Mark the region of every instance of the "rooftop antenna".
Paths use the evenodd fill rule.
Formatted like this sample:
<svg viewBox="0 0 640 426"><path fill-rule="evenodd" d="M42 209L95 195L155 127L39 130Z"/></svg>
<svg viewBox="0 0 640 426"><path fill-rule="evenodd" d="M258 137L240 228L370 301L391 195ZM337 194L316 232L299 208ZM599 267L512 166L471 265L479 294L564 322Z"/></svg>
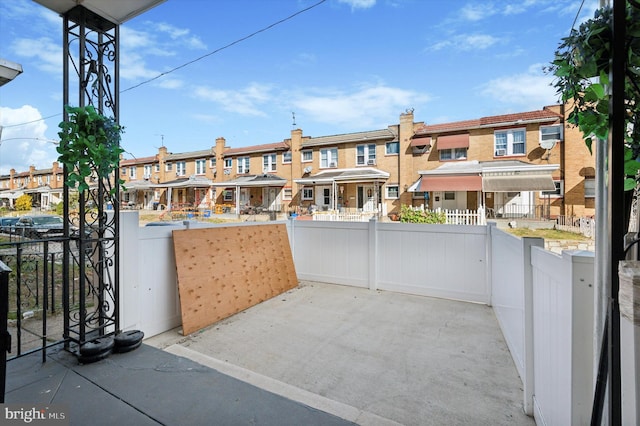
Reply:
<svg viewBox="0 0 640 426"><path fill-rule="evenodd" d="M164 136L166 135L162 134L156 134L156 135L161 137L161 147L164 147Z"/></svg>
<svg viewBox="0 0 640 426"><path fill-rule="evenodd" d="M292 112L292 117L293 121L292 126L294 127L296 126L295 117L295 112Z"/></svg>

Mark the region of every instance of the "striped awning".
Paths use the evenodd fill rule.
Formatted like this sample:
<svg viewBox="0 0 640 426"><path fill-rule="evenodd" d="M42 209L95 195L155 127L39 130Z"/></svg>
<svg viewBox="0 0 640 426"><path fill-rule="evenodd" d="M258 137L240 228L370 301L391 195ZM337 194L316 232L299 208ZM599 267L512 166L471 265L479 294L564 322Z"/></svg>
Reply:
<svg viewBox="0 0 640 426"><path fill-rule="evenodd" d="M454 175L450 176L423 176L419 185L416 190L418 192L443 191L478 191L482 190L482 177L479 175Z"/></svg>

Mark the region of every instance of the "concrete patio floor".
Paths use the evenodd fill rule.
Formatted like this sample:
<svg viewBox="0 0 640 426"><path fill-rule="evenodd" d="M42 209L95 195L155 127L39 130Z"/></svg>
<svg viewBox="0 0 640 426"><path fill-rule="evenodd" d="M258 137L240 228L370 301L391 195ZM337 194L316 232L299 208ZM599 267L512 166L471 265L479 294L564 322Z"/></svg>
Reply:
<svg viewBox="0 0 640 426"><path fill-rule="evenodd" d="M535 425L534 420L522 412L522 385L492 309L483 305L313 282L302 282L299 287L189 336L183 336L175 329L144 342L186 358L285 398L362 425Z"/></svg>

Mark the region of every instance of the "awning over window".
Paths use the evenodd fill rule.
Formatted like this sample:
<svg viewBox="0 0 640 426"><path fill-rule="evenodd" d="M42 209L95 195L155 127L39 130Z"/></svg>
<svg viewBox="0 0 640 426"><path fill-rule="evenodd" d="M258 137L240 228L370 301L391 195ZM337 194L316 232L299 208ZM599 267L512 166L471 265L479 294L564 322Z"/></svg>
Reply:
<svg viewBox="0 0 640 426"><path fill-rule="evenodd" d="M437 149L440 150L458 148L469 148L469 133L464 134L438 136L437 141Z"/></svg>
<svg viewBox="0 0 640 426"><path fill-rule="evenodd" d="M525 174L523 175L511 175L489 176L484 176L482 180L482 190L485 192L510 192L533 191L552 191L556 189L554 182L550 174Z"/></svg>
<svg viewBox="0 0 640 426"><path fill-rule="evenodd" d="M432 146L431 137L422 137L420 138L413 138L410 145L413 147L418 146Z"/></svg>
<svg viewBox="0 0 640 426"><path fill-rule="evenodd" d="M418 192L441 191L478 191L482 190L482 177L478 175L460 175L456 176L423 176L419 185L416 190Z"/></svg>

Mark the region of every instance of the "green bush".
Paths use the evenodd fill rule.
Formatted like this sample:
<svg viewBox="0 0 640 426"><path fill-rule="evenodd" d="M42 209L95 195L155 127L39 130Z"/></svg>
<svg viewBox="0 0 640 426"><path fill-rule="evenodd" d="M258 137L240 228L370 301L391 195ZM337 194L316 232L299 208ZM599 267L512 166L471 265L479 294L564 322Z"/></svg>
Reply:
<svg viewBox="0 0 640 426"><path fill-rule="evenodd" d="M16 210L23 211L28 211L32 209L32 200L31 196L27 194L24 194L17 198L15 202L15 206Z"/></svg>
<svg viewBox="0 0 640 426"><path fill-rule="evenodd" d="M446 223L446 215L442 212L414 209L406 205L402 205L400 215L400 221L406 223L415 223L438 224L442 224Z"/></svg>

